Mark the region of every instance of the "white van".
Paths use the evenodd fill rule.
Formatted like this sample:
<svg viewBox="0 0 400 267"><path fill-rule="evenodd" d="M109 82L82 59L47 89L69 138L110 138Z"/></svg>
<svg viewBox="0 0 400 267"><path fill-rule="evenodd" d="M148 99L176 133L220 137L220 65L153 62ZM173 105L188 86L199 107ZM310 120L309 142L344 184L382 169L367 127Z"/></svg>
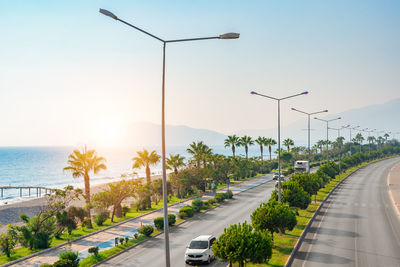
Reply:
<svg viewBox="0 0 400 267"><path fill-rule="evenodd" d="M211 249L213 243L216 239L217 238L211 235L201 235L192 240L186 250L185 255L185 262L188 264L199 262L206 262L210 263L214 258L213 253Z"/></svg>

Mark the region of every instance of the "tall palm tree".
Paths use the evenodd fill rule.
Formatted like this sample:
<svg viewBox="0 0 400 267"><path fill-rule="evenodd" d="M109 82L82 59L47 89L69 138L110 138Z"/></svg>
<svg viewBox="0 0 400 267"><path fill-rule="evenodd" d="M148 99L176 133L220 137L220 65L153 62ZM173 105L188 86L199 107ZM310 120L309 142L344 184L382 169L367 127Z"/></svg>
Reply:
<svg viewBox="0 0 400 267"><path fill-rule="evenodd" d="M82 152L76 149L73 153L68 156L68 166L63 169L63 171L71 172L73 177L74 178L78 178L83 177L84 181L85 193L86 199L85 199L87 206L90 207L91 202L90 187L90 173L97 174L102 170L106 170L105 159L106 158L98 156L96 150L88 150L86 144ZM90 224L86 227L92 228L90 208L88 208L88 213Z"/></svg>
<svg viewBox="0 0 400 267"><path fill-rule="evenodd" d="M175 174L178 174L178 169L185 166L184 159L186 158L182 156L179 155L181 154L172 155L174 154L169 154L169 158L166 159L166 164L167 169L172 170L173 170Z"/></svg>
<svg viewBox="0 0 400 267"><path fill-rule="evenodd" d="M275 140L272 138L266 138L266 143L264 144L268 146L270 156L270 160L272 160L272 146L276 145L277 144L276 140Z"/></svg>
<svg viewBox="0 0 400 267"><path fill-rule="evenodd" d="M385 141L387 141L387 139L389 136L389 134L387 133L384 134Z"/></svg>
<svg viewBox="0 0 400 267"><path fill-rule="evenodd" d="M145 148L143 151L137 151L137 156L132 158L133 164L132 168L134 169L138 168L145 167L147 184L151 182L151 176L150 167L151 165L155 165L159 162L161 157L157 154L155 150L149 153Z"/></svg>
<svg viewBox="0 0 400 267"><path fill-rule="evenodd" d="M290 152L290 146L294 146L294 141L292 139L288 138L283 141L283 145L287 147L287 151Z"/></svg>
<svg viewBox="0 0 400 267"><path fill-rule="evenodd" d="M225 147L227 147L231 146L232 151L233 155L233 157L235 157L235 153L237 145L238 146L240 146L240 138L235 135L232 135L227 137L224 142Z"/></svg>
<svg viewBox="0 0 400 267"><path fill-rule="evenodd" d="M266 138L264 137L258 137L258 138L254 140L256 144L257 143L260 147L261 159L262 162L263 160L263 147L266 143Z"/></svg>
<svg viewBox="0 0 400 267"><path fill-rule="evenodd" d="M323 140L319 140L320 141L317 141L316 145L320 148L320 152L322 155L323 147L326 143L327 142Z"/></svg>
<svg viewBox="0 0 400 267"><path fill-rule="evenodd" d="M370 145L372 143L373 144L375 140L375 137L373 136L369 136L368 135L367 140Z"/></svg>
<svg viewBox="0 0 400 267"><path fill-rule="evenodd" d="M246 158L247 160L248 156L248 148L249 146L254 144L254 142L250 136L246 136L246 135L241 138L240 139L240 145L244 147L245 148Z"/></svg>
<svg viewBox="0 0 400 267"><path fill-rule="evenodd" d="M204 154L208 152L209 147L202 142L203 141L200 141L196 142L192 142L187 150L188 153L192 155L195 160L197 164L197 166L199 169L201 165L201 161L205 159L203 159Z"/></svg>

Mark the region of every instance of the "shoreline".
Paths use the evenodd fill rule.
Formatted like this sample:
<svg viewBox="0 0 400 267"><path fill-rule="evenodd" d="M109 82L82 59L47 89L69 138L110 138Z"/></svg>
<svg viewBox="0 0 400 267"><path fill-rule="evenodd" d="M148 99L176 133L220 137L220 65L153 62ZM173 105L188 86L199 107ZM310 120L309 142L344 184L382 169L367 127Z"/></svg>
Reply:
<svg viewBox="0 0 400 267"><path fill-rule="evenodd" d="M0 205L0 233L4 232L8 224L16 224L21 223L19 216L21 213L25 213L29 217L35 216L42 208L46 203L46 197L40 197L38 198L28 199L8 204ZM118 182L116 181L111 181L109 182L100 184L96 184L91 186L91 195L105 190L107 185L111 183ZM85 204L84 198L79 200L75 200L71 202L71 205L76 206L84 206ZM157 179L161 179L163 175L153 175L151 178L152 180ZM143 179L145 177L140 177L139 179Z"/></svg>

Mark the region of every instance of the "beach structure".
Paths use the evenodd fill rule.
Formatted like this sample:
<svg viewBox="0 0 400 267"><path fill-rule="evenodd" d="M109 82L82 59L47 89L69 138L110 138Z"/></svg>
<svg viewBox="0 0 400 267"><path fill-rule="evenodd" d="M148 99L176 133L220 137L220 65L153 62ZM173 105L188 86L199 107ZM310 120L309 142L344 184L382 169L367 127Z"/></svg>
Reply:
<svg viewBox="0 0 400 267"><path fill-rule="evenodd" d="M1 198L4 198L4 190L16 189L20 191L20 197L24 196L23 195L23 190L28 190L28 196L31 196L31 192L32 190L35 191L36 189L36 196L41 198L42 192L43 189L43 193L46 194L51 193L54 189L49 188L45 187L35 186L0 186L0 192Z"/></svg>

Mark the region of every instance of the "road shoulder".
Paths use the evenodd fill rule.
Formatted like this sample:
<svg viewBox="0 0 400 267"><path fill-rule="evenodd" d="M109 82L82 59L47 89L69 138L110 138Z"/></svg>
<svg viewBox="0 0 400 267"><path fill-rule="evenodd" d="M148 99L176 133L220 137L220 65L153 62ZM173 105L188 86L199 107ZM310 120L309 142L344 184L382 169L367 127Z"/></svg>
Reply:
<svg viewBox="0 0 400 267"><path fill-rule="evenodd" d="M394 206L398 218L400 221L400 163L397 163L397 164L393 166L389 172L387 182L389 188L389 192L390 198Z"/></svg>

